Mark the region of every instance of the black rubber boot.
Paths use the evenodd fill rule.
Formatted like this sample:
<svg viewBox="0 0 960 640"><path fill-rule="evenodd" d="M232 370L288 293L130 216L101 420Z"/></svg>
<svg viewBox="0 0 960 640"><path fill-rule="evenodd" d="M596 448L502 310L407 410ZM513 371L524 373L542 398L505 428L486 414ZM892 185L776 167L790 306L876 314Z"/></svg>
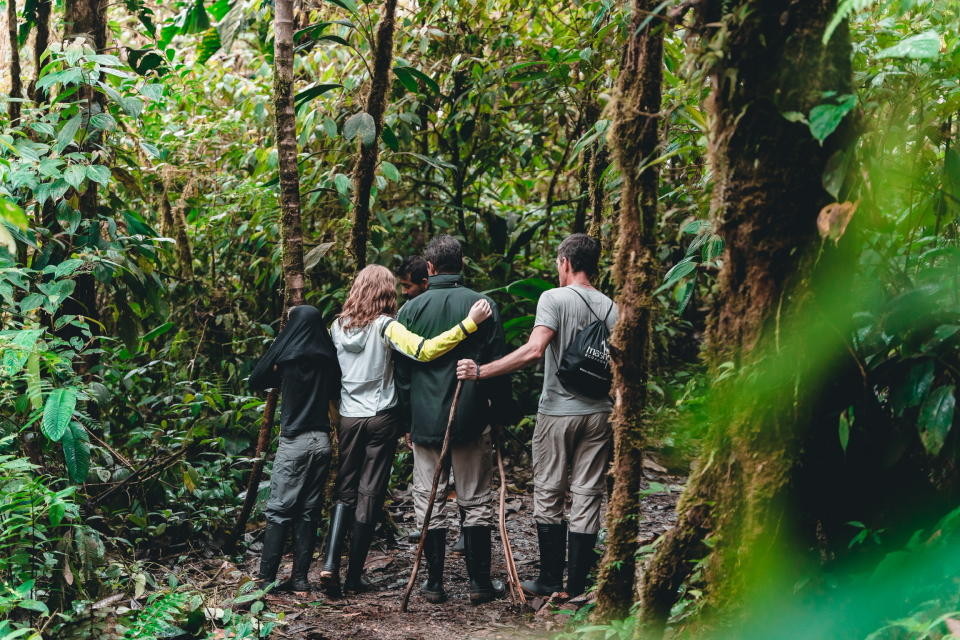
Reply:
<svg viewBox="0 0 960 640"><path fill-rule="evenodd" d="M458 554L465 554L465 540L463 532L463 523L465 519L465 510L459 507L459 520L460 530L459 535L452 548L451 549L451 553Z"/></svg>
<svg viewBox="0 0 960 640"><path fill-rule="evenodd" d="M526 580L521 583L521 587L526 593L536 596L547 596L563 590L563 576L565 563L567 530L565 523L557 524L547 524L537 523L537 528L540 558L540 572L538 578L531 580Z"/></svg>
<svg viewBox="0 0 960 640"><path fill-rule="evenodd" d="M446 601L447 597L442 584L444 568L446 529L432 529L427 532L424 549L424 555L428 567L428 577L421 587L421 592L425 600L436 605Z"/></svg>
<svg viewBox="0 0 960 640"><path fill-rule="evenodd" d="M351 506L343 503L338 503L333 506L326 545L325 557L321 572L321 590L330 597L339 597L341 593L341 586L339 573L340 569L341 556L347 531L353 518L354 510Z"/></svg>
<svg viewBox="0 0 960 640"><path fill-rule="evenodd" d="M291 574L290 587L292 591L307 592L313 590L308 579L308 574L316 544L317 522L313 520L295 522L293 530L294 535L293 552L293 566Z"/></svg>
<svg viewBox="0 0 960 640"><path fill-rule="evenodd" d="M374 531L374 525L365 523L355 522L351 534L351 546L347 572L344 585L344 592L360 593L370 591L374 589L372 584L362 578L362 574Z"/></svg>
<svg viewBox="0 0 960 640"><path fill-rule="evenodd" d="M491 580L490 576L491 564L491 528L483 526L462 527L466 548L465 556L469 578L470 602L475 605L484 603L505 596L505 584L499 580Z"/></svg>
<svg viewBox="0 0 960 640"><path fill-rule="evenodd" d="M261 557L258 576L256 582L258 588L262 589L275 582L283 554L283 548L287 532L288 526L274 523L268 523L263 537Z"/></svg>
<svg viewBox="0 0 960 640"><path fill-rule="evenodd" d="M567 592L571 598L581 595L587 588L587 579L597 560L597 556L594 549L597 541L597 534L590 534L570 532L569 537Z"/></svg>

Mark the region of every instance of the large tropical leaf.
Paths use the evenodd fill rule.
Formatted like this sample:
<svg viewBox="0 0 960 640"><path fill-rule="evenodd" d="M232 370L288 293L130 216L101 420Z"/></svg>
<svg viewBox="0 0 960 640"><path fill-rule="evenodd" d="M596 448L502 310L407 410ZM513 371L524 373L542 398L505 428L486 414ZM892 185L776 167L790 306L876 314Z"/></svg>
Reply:
<svg viewBox="0 0 960 640"><path fill-rule="evenodd" d="M78 390L73 387L61 387L51 391L45 403L41 427L44 434L52 441L60 441L70 424L76 405Z"/></svg>
<svg viewBox="0 0 960 640"><path fill-rule="evenodd" d="M76 421L70 421L69 426L65 431L61 440L68 476L73 482L80 484L85 480L89 469L90 455L89 437L83 426Z"/></svg>

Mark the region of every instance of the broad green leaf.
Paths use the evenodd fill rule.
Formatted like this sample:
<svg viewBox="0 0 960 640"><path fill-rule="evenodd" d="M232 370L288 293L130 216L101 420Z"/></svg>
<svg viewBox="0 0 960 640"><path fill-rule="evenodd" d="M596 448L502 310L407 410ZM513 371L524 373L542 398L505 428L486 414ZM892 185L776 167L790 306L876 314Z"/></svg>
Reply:
<svg viewBox="0 0 960 640"><path fill-rule="evenodd" d="M42 306L46 300L46 296L39 293L31 293L26 296L19 302L20 314L26 314Z"/></svg>
<svg viewBox="0 0 960 640"><path fill-rule="evenodd" d="M396 166L389 162L383 161L381 164L381 171L384 176L388 179L394 182L400 182L400 173Z"/></svg>
<svg viewBox="0 0 960 640"><path fill-rule="evenodd" d="M674 265L665 275L664 282L657 290L658 292L666 289L673 285L680 280L696 270L697 265L693 258L687 258Z"/></svg>
<svg viewBox="0 0 960 640"><path fill-rule="evenodd" d="M318 245L309 251L304 257L304 269L306 272L310 272L319 265L322 257L326 255L335 244L334 242L326 242Z"/></svg>
<svg viewBox="0 0 960 640"><path fill-rule="evenodd" d="M933 59L940 56L941 38L936 30L931 29L925 32L908 37L898 43L879 52L875 57L879 58Z"/></svg>
<svg viewBox="0 0 960 640"><path fill-rule="evenodd" d="M76 405L78 390L73 387L61 387L52 390L48 395L44 406L41 430L51 441L59 441L66 431L72 419Z"/></svg>
<svg viewBox="0 0 960 640"><path fill-rule="evenodd" d="M66 510L64 503L57 501L50 505L48 512L48 518L51 526L56 527L61 523Z"/></svg>
<svg viewBox="0 0 960 640"><path fill-rule="evenodd" d="M812 108L808 118L810 132L821 144L829 135L835 131L844 117L848 113L856 106L857 100L855 95L840 96L838 104L821 104Z"/></svg>
<svg viewBox="0 0 960 640"><path fill-rule="evenodd" d="M297 93L294 99L296 108L307 102L327 92L337 88L342 88L344 85L333 83L329 83L327 84L318 84L307 88Z"/></svg>
<svg viewBox="0 0 960 640"><path fill-rule="evenodd" d="M150 341L168 332L176 326L171 322L166 322L156 327L142 336L144 342Z"/></svg>
<svg viewBox="0 0 960 640"><path fill-rule="evenodd" d="M839 415L838 434L841 447L844 452L846 452L848 446L851 428L854 418L854 409L851 405Z"/></svg>
<svg viewBox="0 0 960 640"><path fill-rule="evenodd" d="M900 416L905 410L919 405L930 389L934 380L934 361L927 359L912 365L902 383L891 388L891 405L894 410L894 414Z"/></svg>
<svg viewBox="0 0 960 640"><path fill-rule="evenodd" d="M89 437L84 427L76 421L70 421L69 426L65 431L61 440L68 476L74 483L80 484L85 480L89 470L90 456Z"/></svg>
<svg viewBox="0 0 960 640"><path fill-rule="evenodd" d="M506 291L513 295L533 301L537 301L542 293L555 288L554 284L540 278L534 278L521 279L511 283L506 287Z"/></svg>
<svg viewBox="0 0 960 640"><path fill-rule="evenodd" d="M82 124L82 116L78 114L69 120L67 122L59 132L57 136L57 141L55 147L56 153L61 153L66 147L72 143L76 134L79 130Z"/></svg>
<svg viewBox="0 0 960 640"><path fill-rule="evenodd" d="M73 258L64 261L56 266L53 271L54 277L58 279L63 278L71 274L84 264L84 259Z"/></svg>
<svg viewBox="0 0 960 640"><path fill-rule="evenodd" d="M9 334L0 338L4 343L0 365L4 376L11 377L21 371L30 356L39 337L43 334L43 329L29 329L16 332L12 339L8 341Z"/></svg>
<svg viewBox="0 0 960 640"><path fill-rule="evenodd" d="M202 0L197 0L179 15L176 23L181 34L192 34L201 33L210 28L210 20Z"/></svg>
<svg viewBox="0 0 960 640"><path fill-rule="evenodd" d="M111 174L110 169L102 165L90 165L86 168L85 173L87 178L102 185L106 185L109 181Z"/></svg>
<svg viewBox="0 0 960 640"><path fill-rule="evenodd" d="M28 226L28 219L23 209L13 202L4 197L0 197L0 220L4 220L21 229L26 229Z"/></svg>
<svg viewBox="0 0 960 640"><path fill-rule="evenodd" d="M37 288L46 295L47 299L44 305L45 310L49 313L53 314L56 310L74 291L76 284L74 280L59 280L38 284Z"/></svg>
<svg viewBox="0 0 960 640"><path fill-rule="evenodd" d="M358 136L364 146L368 146L374 142L376 138L376 125L372 115L362 111L353 115L344 122L343 129L343 135L348 141Z"/></svg>
<svg viewBox="0 0 960 640"><path fill-rule="evenodd" d="M349 194L350 190L350 179L345 175L341 173L337 173L334 178L334 182L336 189L340 194L345 196Z"/></svg>
<svg viewBox="0 0 960 640"><path fill-rule="evenodd" d="M63 178L69 185L78 190L83 183L86 176L86 166L79 164L72 164L64 171Z"/></svg>
<svg viewBox="0 0 960 640"><path fill-rule="evenodd" d="M102 130L110 130L116 127L116 121L110 113L103 112L94 115L90 119L90 126L95 129Z"/></svg>
<svg viewBox="0 0 960 640"><path fill-rule="evenodd" d="M343 8L352 14L357 14L358 8L354 0L326 0L329 2L342 8Z"/></svg>
<svg viewBox="0 0 960 640"><path fill-rule="evenodd" d="M937 455L941 450L952 427L956 402L954 385L946 385L937 388L925 399L919 411L917 424L921 439L927 451L932 455Z"/></svg>

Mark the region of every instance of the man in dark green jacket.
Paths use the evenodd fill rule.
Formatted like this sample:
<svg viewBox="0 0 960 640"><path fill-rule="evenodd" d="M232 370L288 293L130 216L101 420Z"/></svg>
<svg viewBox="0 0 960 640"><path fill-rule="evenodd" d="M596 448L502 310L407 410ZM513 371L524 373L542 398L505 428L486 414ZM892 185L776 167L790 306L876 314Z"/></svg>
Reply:
<svg viewBox="0 0 960 640"><path fill-rule="evenodd" d="M490 425L501 423L510 407L511 392L509 379L496 378L487 382L464 382L451 433L451 460L457 488L457 502L464 512L463 533L466 545L465 556L470 582L470 601L476 605L503 595L503 582L490 580L491 532L494 521L493 502L490 486L493 466ZM411 410L411 437L414 451L413 496L418 524L422 524L455 390L457 361L465 357L484 362L501 357L506 351L503 329L496 304L490 300L494 315L474 333L447 354L428 364L400 358L396 363L397 383ZM459 242L451 236L442 235L431 240L424 254L430 275L429 289L403 306L397 319L409 329L425 337L434 337L459 322L475 301L484 296L464 286L462 276L462 252ZM446 599L442 583L446 533L449 521L445 513L448 477L442 476L424 550L428 566L428 577L421 590L426 600L438 604Z"/></svg>

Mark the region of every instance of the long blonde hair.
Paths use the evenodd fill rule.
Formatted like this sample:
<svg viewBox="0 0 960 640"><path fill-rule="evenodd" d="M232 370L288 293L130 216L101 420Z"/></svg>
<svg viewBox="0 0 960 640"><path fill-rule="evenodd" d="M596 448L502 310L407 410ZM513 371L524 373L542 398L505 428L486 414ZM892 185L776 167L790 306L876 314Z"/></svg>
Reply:
<svg viewBox="0 0 960 640"><path fill-rule="evenodd" d="M367 326L382 314L394 316L397 310L396 278L390 270L380 265L369 265L357 273L341 312L338 317L342 329L362 328Z"/></svg>

